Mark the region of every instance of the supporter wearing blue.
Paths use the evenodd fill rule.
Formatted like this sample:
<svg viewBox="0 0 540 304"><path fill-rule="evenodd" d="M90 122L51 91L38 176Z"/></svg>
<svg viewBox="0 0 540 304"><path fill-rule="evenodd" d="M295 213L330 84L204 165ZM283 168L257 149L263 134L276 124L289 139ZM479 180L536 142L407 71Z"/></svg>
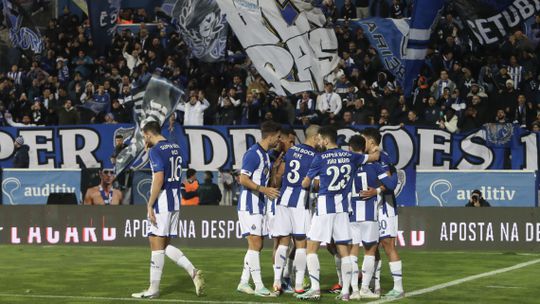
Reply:
<svg viewBox="0 0 540 304"><path fill-rule="evenodd" d="M272 293L266 288L262 282L259 256L263 243L263 238L266 234L266 227L264 221L265 209L265 196L269 199L273 200L279 197L279 190L272 187L268 187L271 169L271 163L268 151L276 146L280 142L281 129L281 125L271 121L268 121L261 124L261 129L262 139L248 150L243 157L241 172L239 180L242 187L238 205L238 215L242 234L247 237L248 245L248 249L244 259L244 266L240 282L237 289L238 291L263 297L272 296ZM255 291L250 287L249 283L250 275L255 285Z"/></svg>
<svg viewBox="0 0 540 304"><path fill-rule="evenodd" d="M274 289L280 290L281 286L280 282L282 273L285 266L288 247L292 237L294 240L295 249L293 267L296 271L294 292L299 293L303 293L303 282L306 266L306 235L310 225L310 221L311 217L308 204L309 194L309 190L302 188L302 178L306 176L313 160L317 154L316 148L319 126L312 125L306 129L306 139L304 143L293 146L288 149L277 171L275 179L279 179L280 191L280 197L277 202L274 219L272 227L272 236L278 243L278 245L274 259Z"/></svg>
<svg viewBox="0 0 540 304"><path fill-rule="evenodd" d="M337 143L337 131L332 127L323 127L319 129L318 139L319 145L326 150L315 157L305 178L302 183L302 187L309 188L313 179L319 176L319 194L315 214L312 220L311 227L307 235L308 239L307 246L307 265L311 281L311 289L297 297L301 299L320 299L320 285L319 281L320 271L320 266L317 253L321 242L329 243L334 240L339 254L342 258L342 264L341 271L343 279L343 286L340 298L346 302L349 298L349 292L352 267L350 259L349 244L351 240L348 213L349 194L352 184L351 176L359 166L369 161L373 161L379 158L378 151L371 155L361 155L339 149Z"/></svg>
<svg viewBox="0 0 540 304"><path fill-rule="evenodd" d="M351 211L350 216L352 239L351 255L353 268L351 285L353 290L351 299L379 298L379 295L374 293L368 288L375 268L375 255L379 238L379 229L377 220L378 216L378 208L381 198L380 193L386 189L393 190L395 187L395 179L390 178L382 164L382 159L387 155L381 151L380 162L367 163L359 167L353 177L353 184L351 194ZM366 145L365 138L359 135L354 135L349 140L349 145L352 152L359 153L364 153ZM359 274L358 261L359 247L361 242L366 252L365 253L362 265L362 288L358 290L358 282ZM360 197L360 192L371 188L376 190L376 195L369 197Z"/></svg>
<svg viewBox="0 0 540 304"><path fill-rule="evenodd" d="M93 95L93 98L96 102L101 103L106 105L106 113L109 113L111 110L111 102L109 93L105 91L104 85L99 85L98 88L97 92Z"/></svg>
<svg viewBox="0 0 540 304"><path fill-rule="evenodd" d="M152 170L152 182L150 195L147 205L148 218L151 224L149 239L151 251L150 276L150 287L142 292L131 294L135 298L154 298L159 297L159 287L166 255L175 263L185 269L194 282L196 294L201 295L205 286L201 271L196 268L179 249L169 244L170 238L178 236L180 197L180 184L182 169L182 158L178 144L168 142L161 134L161 128L159 123L155 121L150 121L143 126L142 130L149 157Z"/></svg>
<svg viewBox="0 0 540 304"><path fill-rule="evenodd" d="M398 223L397 206L393 190L388 189L382 193L382 203L378 209L379 235L380 244L384 249L389 261L390 270L394 281L394 288L384 296L389 299L402 297L404 294L402 280L402 263L398 254L395 244L398 233ZM382 167L390 178L393 184L399 187L397 172L391 162L389 155L385 152L381 152L380 162ZM378 130L373 128L368 128L361 131L366 141L366 149L369 150L379 146L381 142L381 136ZM374 277L375 279L375 293L380 292L380 272L381 266L380 255L377 249L376 256L376 265ZM361 192L362 197L371 197L377 194L373 188Z"/></svg>

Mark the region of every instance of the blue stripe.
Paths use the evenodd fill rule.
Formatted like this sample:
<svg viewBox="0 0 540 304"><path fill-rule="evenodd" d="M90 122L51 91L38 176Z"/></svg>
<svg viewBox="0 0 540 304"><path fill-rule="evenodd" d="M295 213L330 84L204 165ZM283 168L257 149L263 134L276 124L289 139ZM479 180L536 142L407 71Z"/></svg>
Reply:
<svg viewBox="0 0 540 304"><path fill-rule="evenodd" d="M334 241L334 243L339 244L347 244L351 242L353 240L351 239L348 240Z"/></svg>
<svg viewBox="0 0 540 304"><path fill-rule="evenodd" d="M318 279L312 275L310 273L310 278L314 279L315 281L319 282L319 279Z"/></svg>

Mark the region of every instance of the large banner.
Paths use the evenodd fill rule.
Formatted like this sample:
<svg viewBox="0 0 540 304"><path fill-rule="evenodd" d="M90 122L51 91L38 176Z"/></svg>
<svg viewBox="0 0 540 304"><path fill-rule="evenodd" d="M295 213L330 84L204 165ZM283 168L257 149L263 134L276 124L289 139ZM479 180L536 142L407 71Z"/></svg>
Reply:
<svg viewBox="0 0 540 304"><path fill-rule="evenodd" d="M5 22L9 29L9 38L13 46L20 48L24 50L29 50L36 54L40 54L43 49L43 40L40 31L33 23L32 19L22 6L17 3L17 1L9 0L1 0L3 5L3 13L5 18Z"/></svg>
<svg viewBox="0 0 540 304"><path fill-rule="evenodd" d="M540 248L540 208L467 208L407 207L400 210L397 246L411 249L430 250L501 250L538 252ZM128 245L147 246L147 240L150 224L146 217L146 206L0 206L0 245L8 244L15 245L31 244L36 245L91 245L124 246ZM178 232L179 237L171 242L184 247L245 247L246 242L242 237L235 207L195 206L197 207L182 207ZM269 239L267 248L271 247Z"/></svg>
<svg viewBox="0 0 540 304"><path fill-rule="evenodd" d="M41 170L36 171L32 170L10 169L2 169L2 201L4 205L17 205L21 204L28 205L45 205L50 194L55 193L74 193L77 199L77 203L81 201L81 171L76 169L68 170L49 170L45 171Z"/></svg>
<svg viewBox="0 0 540 304"><path fill-rule="evenodd" d="M121 0L92 0L87 2L93 42L95 46L100 54L104 54L105 50L111 45L114 34L116 30L118 18L121 6Z"/></svg>
<svg viewBox="0 0 540 304"><path fill-rule="evenodd" d="M465 134L452 134L444 130L419 127L386 126L380 129L383 136L382 148L388 152L397 168L402 187L397 203L404 205L416 205L415 184L415 169L436 169L441 170L454 169L465 170L504 169L506 153L500 153L500 149L511 153L511 168L516 169L538 170L540 134L526 131L520 128L514 128L508 147L494 146L486 143L486 130L481 129ZM11 168L14 149L13 140L20 135L30 147L30 168L72 168L111 167L110 157L113 153L115 135L122 134L127 144L134 132L134 125L87 125L83 126L26 128L0 128L0 167ZM191 167L199 171L225 169L237 169L241 167L242 157L249 147L261 138L260 130L255 126L231 126L183 127L177 124L171 132L164 127L164 135L172 141L178 143L183 151L183 168ZM339 130L339 142L342 144L364 126L357 126ZM303 142L305 137L303 128L295 129L299 142Z"/></svg>
<svg viewBox="0 0 540 304"><path fill-rule="evenodd" d="M205 62L215 62L224 58L226 49L228 26L224 16L215 0L165 0L161 7L162 11L170 18L168 21L182 37L195 57Z"/></svg>
<svg viewBox="0 0 540 304"><path fill-rule="evenodd" d="M306 91L322 91L324 87L324 78L332 72L338 64L339 58L337 53L338 43L333 29L325 27L326 23L324 15L320 9L313 6L310 1L294 0L267 0L263 1L239 0L216 0L221 9L226 15L227 21L258 71L271 87L271 90L281 95Z"/></svg>
<svg viewBox="0 0 540 304"><path fill-rule="evenodd" d="M454 7L457 13L461 18L462 22L479 44L484 45L496 43L512 32L515 27L520 26L528 19L540 12L540 3L536 0L501 0L497 1L489 0L453 0Z"/></svg>
<svg viewBox="0 0 540 304"><path fill-rule="evenodd" d="M416 174L416 187L419 206L461 207L465 205L471 196L471 192L476 189L480 190L484 199L489 202L491 206L502 207L535 207L537 200L537 177L534 171L528 171L522 170L518 171L508 170L474 171L462 170L458 171L418 170Z"/></svg>

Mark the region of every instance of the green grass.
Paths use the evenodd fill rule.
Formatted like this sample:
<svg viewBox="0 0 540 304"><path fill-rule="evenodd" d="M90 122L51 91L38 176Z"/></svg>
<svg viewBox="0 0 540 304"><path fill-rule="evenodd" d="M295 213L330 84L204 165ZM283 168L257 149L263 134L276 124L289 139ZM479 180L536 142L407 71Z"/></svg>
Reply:
<svg viewBox="0 0 540 304"><path fill-rule="evenodd" d="M0 246L0 303L117 303L121 300L86 299L81 297L97 297L128 298L132 292L137 292L147 287L149 263L149 248L130 247ZM180 268L167 260L161 286L161 299L179 299L185 301L224 301L297 303L291 295L284 295L279 298L263 299L240 294L234 291L239 279L245 250L235 249L182 249L198 268L205 270L208 287L206 297L196 298L191 280ZM404 284L406 291L412 291L540 258L540 255L523 255L512 253L401 251L404 268ZM522 303L539 303L540 291L538 278L540 274L540 262L531 266L461 284L433 292L400 300L404 303L503 303L511 301ZM320 257L322 274L321 283L324 290L336 281L333 259L325 250L321 250ZM270 288L273 276L269 250L265 249L262 255L264 283ZM382 277L382 288L388 291L392 285L387 264L383 264ZM74 296L79 298L48 298L30 297L39 295ZM324 293L322 303L334 303L333 295Z"/></svg>

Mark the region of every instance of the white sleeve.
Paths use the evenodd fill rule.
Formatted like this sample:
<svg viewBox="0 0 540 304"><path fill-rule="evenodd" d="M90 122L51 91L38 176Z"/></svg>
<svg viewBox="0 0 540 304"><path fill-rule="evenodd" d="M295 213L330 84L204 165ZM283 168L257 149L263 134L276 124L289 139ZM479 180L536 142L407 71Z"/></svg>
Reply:
<svg viewBox="0 0 540 304"><path fill-rule="evenodd" d="M338 103L337 104L336 110L334 111L334 115L338 115L342 108L342 102L341 97L337 94L333 93L336 94L333 97L334 102Z"/></svg>
<svg viewBox="0 0 540 304"><path fill-rule="evenodd" d="M236 99L236 100L230 97L228 98L230 99L232 103L235 107L240 105L241 101L240 103L240 99Z"/></svg>
<svg viewBox="0 0 540 304"><path fill-rule="evenodd" d="M185 110L185 103L179 103L176 108L176 110L184 112Z"/></svg>
<svg viewBox="0 0 540 304"><path fill-rule="evenodd" d="M205 111L210 105L207 99L205 99L207 98L203 99L201 106L200 104L201 110L201 111Z"/></svg>

